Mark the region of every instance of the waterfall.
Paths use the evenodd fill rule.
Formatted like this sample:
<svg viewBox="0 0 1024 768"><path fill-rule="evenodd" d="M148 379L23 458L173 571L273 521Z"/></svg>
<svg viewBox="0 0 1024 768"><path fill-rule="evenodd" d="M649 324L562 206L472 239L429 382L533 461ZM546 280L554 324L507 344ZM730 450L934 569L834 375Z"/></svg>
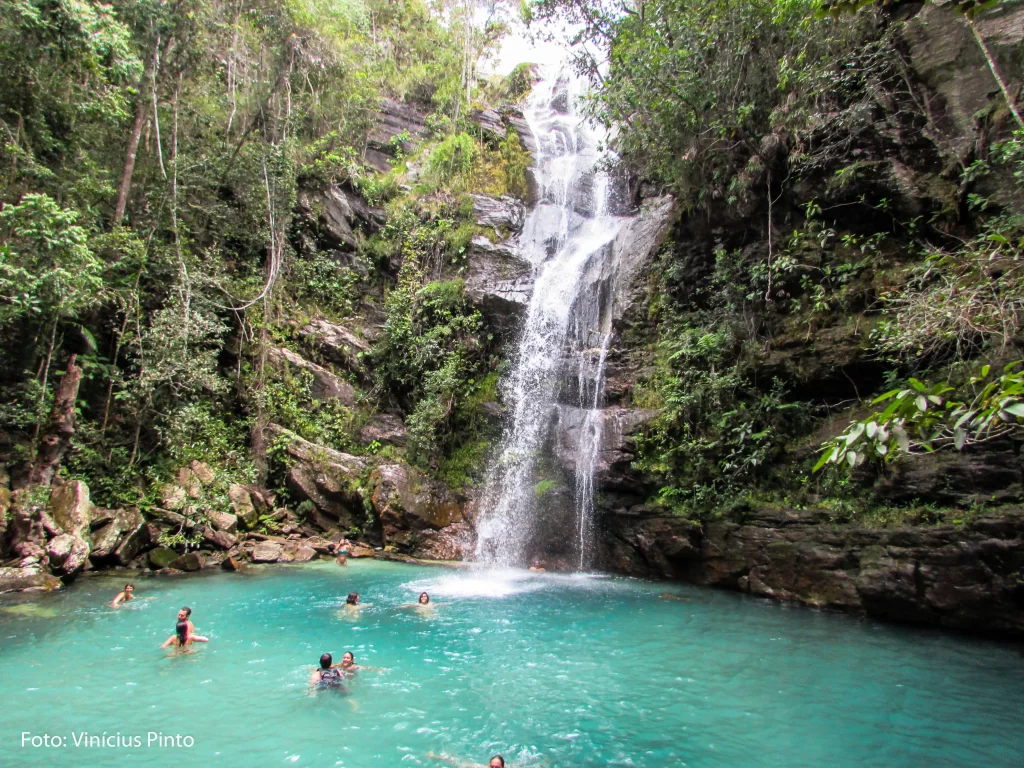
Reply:
<svg viewBox="0 0 1024 768"><path fill-rule="evenodd" d="M611 294L604 281L587 279L596 271L599 275L613 250L613 243L625 219L608 213L613 182L600 166L604 136L593 130L575 110L581 82L564 72L536 84L525 114L538 146L534 159L534 173L539 191L536 204L527 216L519 243L520 254L533 265L535 282L512 371L503 383L505 400L511 407L511 417L494 460L479 504L476 559L496 566L527 565L538 505L536 494L538 462L550 434L560 392L577 390L579 407L587 411L577 448L574 504L577 517L576 543L580 569L586 568L593 523L594 477L601 446L601 405L604 371L611 335Z"/></svg>

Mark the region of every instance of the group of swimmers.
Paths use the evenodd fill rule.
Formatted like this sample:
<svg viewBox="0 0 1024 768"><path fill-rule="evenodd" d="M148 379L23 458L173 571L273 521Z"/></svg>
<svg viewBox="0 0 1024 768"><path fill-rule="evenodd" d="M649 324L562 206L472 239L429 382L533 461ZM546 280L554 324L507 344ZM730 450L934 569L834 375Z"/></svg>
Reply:
<svg viewBox="0 0 1024 768"><path fill-rule="evenodd" d="M356 664L353 652L345 651L339 664L334 664L332 653L321 654L318 665L309 678L309 690L327 689L347 693L347 683L353 679L359 670L382 671L373 667L367 667ZM184 605L178 612L175 632L161 645L162 649L170 647L185 648L196 642L206 643L210 639L196 633L191 617L192 609ZM417 602L398 606L403 609L412 608L421 613L428 611L433 612L436 604L431 602L428 592L420 592ZM115 597L110 605L115 608L135 599L135 584L128 583ZM357 591L347 594L344 608L352 612L371 604L361 602ZM504 768L505 764L502 755L496 755L488 762L488 768ZM467 768L474 768L445 756L430 754L433 758ZM347 552L338 555L343 558Z"/></svg>

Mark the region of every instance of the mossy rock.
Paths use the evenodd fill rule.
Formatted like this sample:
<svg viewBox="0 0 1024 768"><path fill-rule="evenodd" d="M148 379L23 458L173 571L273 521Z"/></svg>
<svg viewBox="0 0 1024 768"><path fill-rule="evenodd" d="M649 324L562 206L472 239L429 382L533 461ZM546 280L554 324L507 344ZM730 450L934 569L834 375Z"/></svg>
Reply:
<svg viewBox="0 0 1024 768"><path fill-rule="evenodd" d="M178 553L171 549L166 547L159 547L148 552L148 560L150 567L154 570L160 570L167 567L179 557Z"/></svg>

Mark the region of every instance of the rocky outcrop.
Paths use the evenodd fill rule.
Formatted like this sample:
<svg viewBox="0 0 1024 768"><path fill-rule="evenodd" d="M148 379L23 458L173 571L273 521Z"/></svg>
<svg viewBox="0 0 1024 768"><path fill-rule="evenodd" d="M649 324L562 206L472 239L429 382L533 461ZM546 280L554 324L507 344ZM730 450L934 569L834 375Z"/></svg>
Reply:
<svg viewBox="0 0 1024 768"><path fill-rule="evenodd" d="M465 282L466 293L497 329L517 325L519 317L525 312L532 293L534 278L532 265L518 254L512 245L492 243L487 237L477 235L471 241L466 265L461 275Z"/></svg>
<svg viewBox="0 0 1024 768"><path fill-rule="evenodd" d="M385 221L384 210L371 207L358 193L344 186L331 185L323 189L301 189L297 196L297 215L293 233L299 253L309 253L315 251L350 253L359 249L369 235L378 231Z"/></svg>
<svg viewBox="0 0 1024 768"><path fill-rule="evenodd" d="M380 413L370 417L367 422L361 429L359 434L362 441L368 444L375 442L382 444L392 445L400 447L406 444L408 437L408 433L403 420L399 415L387 413Z"/></svg>
<svg viewBox="0 0 1024 768"><path fill-rule="evenodd" d="M409 155L429 133L425 125L428 110L413 104L386 98L381 101L375 126L367 140L367 147L364 156L368 163L381 172L387 172L395 162L399 153Z"/></svg>
<svg viewBox="0 0 1024 768"><path fill-rule="evenodd" d="M784 509L755 511L740 519L709 521L700 532L696 525L679 518L641 515L606 518L602 557L608 567L623 572L685 579L699 584L736 589L757 596L858 613L886 620L936 626L983 634L1024 638L1024 510L1017 508L997 516L983 516L963 525L932 525L880 528L830 524L826 511Z"/></svg>
<svg viewBox="0 0 1024 768"><path fill-rule="evenodd" d="M370 382L370 375L363 361L363 357L369 354L371 350L370 342L380 333L379 329L364 325L359 328L364 332L362 336L351 327L331 322L322 318L316 318L298 332L306 345L323 360L353 373L361 381Z"/></svg>
<svg viewBox="0 0 1024 768"><path fill-rule="evenodd" d="M357 390L348 382L339 378L323 367L311 362L289 349L276 347L272 347L267 352L267 359L274 366L283 369L289 368L294 370L307 372L311 377L310 395L315 399L320 400L335 399L348 407L353 407L359 396Z"/></svg>
<svg viewBox="0 0 1024 768"><path fill-rule="evenodd" d="M450 545L453 550L458 548L453 542L459 539L458 530L450 531L446 541L437 540L435 532L463 522L462 506L453 498L446 486L425 476L405 464L384 464L377 467L370 476L371 502L381 524L384 544L409 553L416 551L426 539L433 540L432 548L442 548Z"/></svg>
<svg viewBox="0 0 1024 768"><path fill-rule="evenodd" d="M658 411L611 406L600 411L601 442L595 473L595 481L603 490L619 489L639 482L639 478L632 471L630 466L635 459L635 435L639 428L657 416ZM574 473L580 450L581 430L587 428L587 410L567 405L558 405L558 420L556 453L564 469Z"/></svg>
<svg viewBox="0 0 1024 768"><path fill-rule="evenodd" d="M310 501L314 507L313 522L323 530L345 530L362 523L365 517L364 500L367 493L363 479L377 462L371 457L359 457L343 453L309 442L276 425L268 427L268 435L272 441L282 441L291 463L286 476L287 486L297 499Z"/></svg>

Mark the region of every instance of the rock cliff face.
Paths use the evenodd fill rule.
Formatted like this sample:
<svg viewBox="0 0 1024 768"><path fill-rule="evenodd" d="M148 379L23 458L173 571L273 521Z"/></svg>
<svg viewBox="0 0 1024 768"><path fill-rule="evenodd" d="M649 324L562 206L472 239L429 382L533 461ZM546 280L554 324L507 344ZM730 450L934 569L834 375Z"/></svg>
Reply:
<svg viewBox="0 0 1024 768"><path fill-rule="evenodd" d="M983 516L961 526L938 525L876 529L829 523L825 512L781 509L752 511L740 519L711 521L702 527L681 519L636 513L609 519L604 554L605 567L621 572L687 580L699 584L735 589L757 596L852 612L890 621L934 626L996 636L1024 638L1024 508L988 518Z"/></svg>

